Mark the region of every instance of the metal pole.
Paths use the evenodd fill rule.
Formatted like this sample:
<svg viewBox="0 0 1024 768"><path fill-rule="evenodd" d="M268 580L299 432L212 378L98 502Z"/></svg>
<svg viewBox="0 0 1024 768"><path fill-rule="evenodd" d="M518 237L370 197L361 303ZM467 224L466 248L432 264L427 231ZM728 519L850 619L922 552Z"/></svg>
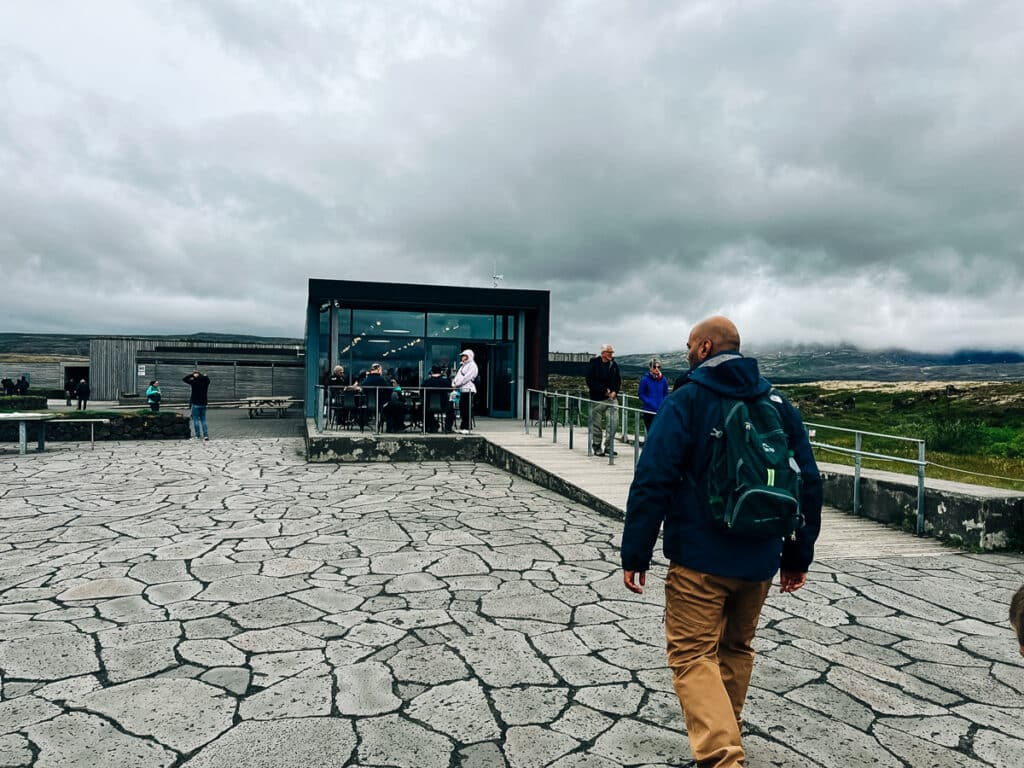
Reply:
<svg viewBox="0 0 1024 768"><path fill-rule="evenodd" d="M858 431L855 435L855 449L854 466L855 470L853 492L853 511L855 515L860 515L861 511L861 484L860 486L861 475L862 459L860 454L862 447L862 434Z"/></svg>
<svg viewBox="0 0 1024 768"><path fill-rule="evenodd" d="M551 397L551 405L553 413L552 424L552 443L557 445L557 429L559 421L559 415L558 411L559 399L556 394Z"/></svg>
<svg viewBox="0 0 1024 768"><path fill-rule="evenodd" d="M593 456L593 401L588 399L588 437L587 456L589 457Z"/></svg>
<svg viewBox="0 0 1024 768"><path fill-rule="evenodd" d="M616 452L617 440L618 417L617 410L618 406L616 398L616 402L610 406L607 417L614 419L610 432L611 438L611 446L606 448L608 456L608 461L609 465L614 465L614 461Z"/></svg>
<svg viewBox="0 0 1024 768"><path fill-rule="evenodd" d="M539 392L539 401L537 425L538 429L538 437L542 437L542 429L544 418L544 411L546 404L546 392Z"/></svg>
<svg viewBox="0 0 1024 768"><path fill-rule="evenodd" d="M523 418L524 424L524 434L529 434L529 423L528 425L530 408L529 409L531 390L525 388L524 393L524 414Z"/></svg>
<svg viewBox="0 0 1024 768"><path fill-rule="evenodd" d="M925 477L925 441L921 440L918 444L918 482L917 507L917 535L923 537L924 533Z"/></svg>
<svg viewBox="0 0 1024 768"><path fill-rule="evenodd" d="M635 415L634 428L634 470L638 462L640 450L639 435L639 427L641 419L641 415L638 411Z"/></svg>
<svg viewBox="0 0 1024 768"><path fill-rule="evenodd" d="M569 435L568 440L569 449L572 450L574 446L574 430L575 414L574 412L578 407L575 400L571 400L569 393L566 394L567 406Z"/></svg>

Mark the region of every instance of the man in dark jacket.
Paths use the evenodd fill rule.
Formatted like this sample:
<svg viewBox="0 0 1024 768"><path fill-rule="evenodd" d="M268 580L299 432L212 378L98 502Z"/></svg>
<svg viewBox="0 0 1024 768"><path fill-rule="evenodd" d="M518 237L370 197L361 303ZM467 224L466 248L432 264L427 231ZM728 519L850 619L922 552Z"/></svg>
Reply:
<svg viewBox="0 0 1024 768"><path fill-rule="evenodd" d="M367 405L375 419L375 430L379 431L384 404L389 402L393 388L390 380L384 377L382 364L374 363L369 370L369 373L361 383L361 388L365 394Z"/></svg>
<svg viewBox="0 0 1024 768"><path fill-rule="evenodd" d="M86 379L82 378L75 389L75 393L78 401L77 410L86 410L90 394L90 387Z"/></svg>
<svg viewBox="0 0 1024 768"><path fill-rule="evenodd" d="M693 327L687 344L691 373L688 381L665 400L645 444L630 488L621 551L625 588L642 593L658 533L664 522L663 551L670 564L665 584L667 652L676 693L681 703L693 754L699 765L729 768L743 765L745 757L740 738L741 713L754 660L752 644L761 609L775 573L780 570L781 592L793 592L804 585L821 523L822 483L799 412L760 375L756 360L739 355L740 339L735 326L725 317L712 317ZM700 480L710 461L710 441L722 420L721 397L749 400L771 392L801 474L801 509L806 523L793 538L741 538L713 527Z"/></svg>
<svg viewBox="0 0 1024 768"><path fill-rule="evenodd" d="M191 388L190 400L194 437L197 441L201 438L205 441L209 440L207 420L208 394L211 379L197 369L182 379Z"/></svg>
<svg viewBox="0 0 1024 768"><path fill-rule="evenodd" d="M591 401L592 416L591 427L591 441L594 455L603 456L606 452L614 454L614 437L617 426L617 394L621 387L621 377L617 363L612 359L614 351L611 344L604 344L599 356L593 357L589 362L586 374L586 381ZM605 436L605 446L602 450L602 431Z"/></svg>
<svg viewBox="0 0 1024 768"><path fill-rule="evenodd" d="M434 433L438 432L440 428L439 415L443 413L444 427L444 433L452 433L454 425L454 407L449 396L451 392L451 380L445 375L442 366L436 365L431 368L430 375L422 383L426 421L425 428L427 432Z"/></svg>

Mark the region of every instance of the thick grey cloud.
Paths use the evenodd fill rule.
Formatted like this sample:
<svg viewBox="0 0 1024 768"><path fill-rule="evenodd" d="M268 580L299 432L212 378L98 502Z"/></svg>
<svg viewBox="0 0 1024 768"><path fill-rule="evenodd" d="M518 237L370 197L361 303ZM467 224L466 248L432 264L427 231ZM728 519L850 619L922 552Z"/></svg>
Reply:
<svg viewBox="0 0 1024 768"><path fill-rule="evenodd" d="M1024 157L1024 6L1014 2L527 2L244 2L237 0L148 3L114 0L90 4L45 2L0 7L0 330L144 333L209 330L301 335L306 277L487 285L496 267L507 287L551 289L554 349L592 350L607 339L622 353L677 349L693 321L723 311L758 345L795 341L943 349L965 346L1024 349L1024 191L1019 158Z"/></svg>

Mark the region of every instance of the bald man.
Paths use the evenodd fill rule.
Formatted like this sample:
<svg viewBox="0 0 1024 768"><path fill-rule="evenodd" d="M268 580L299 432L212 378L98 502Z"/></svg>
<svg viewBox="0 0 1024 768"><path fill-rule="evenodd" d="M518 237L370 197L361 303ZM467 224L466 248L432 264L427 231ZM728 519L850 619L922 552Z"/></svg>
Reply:
<svg viewBox="0 0 1024 768"><path fill-rule="evenodd" d="M780 591L791 592L803 587L820 527L822 494L821 480L802 421L796 409L760 375L756 360L740 355L740 336L734 324L723 316L705 318L692 329L686 344L691 370L687 382L664 401L640 457L629 493L621 551L624 586L632 592L642 593L659 531L664 523L663 551L670 564L665 584L667 653L675 690L680 701L694 758L701 767L730 768L744 765L745 755L741 741L741 715L754 660L752 644L762 607L776 572L780 572ZM766 397L775 405L788 438L789 447L801 471L800 503L806 524L791 538L741 538L716 526L710 518L706 481L713 436L722 428L722 399L749 401Z"/></svg>

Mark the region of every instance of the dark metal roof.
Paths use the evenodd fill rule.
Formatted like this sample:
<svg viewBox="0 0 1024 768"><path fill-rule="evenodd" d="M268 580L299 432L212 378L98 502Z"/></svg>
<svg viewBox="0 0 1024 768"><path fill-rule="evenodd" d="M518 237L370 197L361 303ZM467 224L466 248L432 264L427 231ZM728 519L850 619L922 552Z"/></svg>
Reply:
<svg viewBox="0 0 1024 768"><path fill-rule="evenodd" d="M382 310L404 310L415 309L438 312L464 312L477 310L487 313L524 310L538 310L546 313L550 303L550 292L545 290L525 290L450 286L319 279L309 278L309 302L319 302L337 299L350 308L366 308Z"/></svg>

